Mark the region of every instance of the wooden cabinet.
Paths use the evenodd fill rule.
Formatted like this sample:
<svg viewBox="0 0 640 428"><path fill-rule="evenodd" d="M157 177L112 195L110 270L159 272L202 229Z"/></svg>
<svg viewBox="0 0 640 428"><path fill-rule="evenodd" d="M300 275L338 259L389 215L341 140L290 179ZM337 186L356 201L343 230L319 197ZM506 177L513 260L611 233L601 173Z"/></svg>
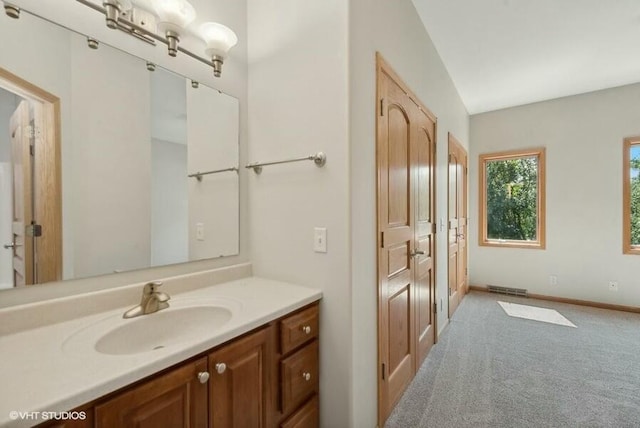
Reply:
<svg viewBox="0 0 640 428"><path fill-rule="evenodd" d="M281 424L281 428L319 428L319 415L318 398L315 394L311 399L285 421Z"/></svg>
<svg viewBox="0 0 640 428"><path fill-rule="evenodd" d="M314 427L318 425L318 419L319 411L318 407L319 375L319 344L318 340L319 328L319 305L315 304L282 319L279 324L280 343L279 380L279 414L281 427Z"/></svg>
<svg viewBox="0 0 640 428"><path fill-rule="evenodd" d="M200 358L194 362L183 365L178 368L158 376L108 400L95 406L95 427L100 428L155 428L160 427L183 428L206 428L208 419L207 389L208 385L200 373L207 373L207 358Z"/></svg>
<svg viewBox="0 0 640 428"><path fill-rule="evenodd" d="M269 346L270 330L274 327L270 326L222 347L209 355L209 364L211 375L209 390L210 394L211 428L252 427L266 427L268 399L269 368L272 363L272 351Z"/></svg>
<svg viewBox="0 0 640 428"><path fill-rule="evenodd" d="M316 303L265 325L247 334L197 356L190 360L81 407L88 417L84 420L70 421L49 421L38 427L57 428L166 428L317 428L319 424L318 392L319 388L319 345L318 339L319 315L318 304Z"/></svg>

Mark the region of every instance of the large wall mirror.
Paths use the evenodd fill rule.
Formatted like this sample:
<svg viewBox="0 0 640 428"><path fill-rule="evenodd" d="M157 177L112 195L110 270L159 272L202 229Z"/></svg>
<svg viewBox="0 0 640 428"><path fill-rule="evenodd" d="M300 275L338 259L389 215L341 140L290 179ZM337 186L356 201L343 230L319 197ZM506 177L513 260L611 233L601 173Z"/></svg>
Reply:
<svg viewBox="0 0 640 428"><path fill-rule="evenodd" d="M5 43L0 44L0 287L5 289L66 279L73 279L198 260L239 254L239 104L237 99L158 67L153 71L146 61L101 43L97 49L90 48L87 37L24 12L19 20L3 19L0 34Z"/></svg>

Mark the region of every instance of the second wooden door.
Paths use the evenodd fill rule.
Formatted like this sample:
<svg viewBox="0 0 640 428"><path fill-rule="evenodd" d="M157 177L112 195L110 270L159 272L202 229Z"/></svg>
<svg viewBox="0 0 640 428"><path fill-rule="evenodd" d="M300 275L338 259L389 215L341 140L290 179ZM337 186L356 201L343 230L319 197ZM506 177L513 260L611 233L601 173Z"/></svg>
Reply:
<svg viewBox="0 0 640 428"><path fill-rule="evenodd" d="M467 274L467 227L468 223L467 212L467 154L461 144L449 133L449 172L448 187L449 191L448 200L448 250L449 254L448 269L449 318L454 313L467 290L468 285Z"/></svg>

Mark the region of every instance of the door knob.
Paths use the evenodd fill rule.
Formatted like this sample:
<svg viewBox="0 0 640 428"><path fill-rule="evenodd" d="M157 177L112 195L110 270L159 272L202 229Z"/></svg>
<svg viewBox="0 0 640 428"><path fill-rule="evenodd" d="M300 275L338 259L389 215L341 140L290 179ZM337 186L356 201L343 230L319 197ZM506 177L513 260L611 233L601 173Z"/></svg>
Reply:
<svg viewBox="0 0 640 428"><path fill-rule="evenodd" d="M311 374L308 372L304 372L302 375L305 381L309 381L311 378Z"/></svg>
<svg viewBox="0 0 640 428"><path fill-rule="evenodd" d="M302 327L302 331L306 334L307 334L307 335L311 333L311 327L307 325L306 325Z"/></svg>
<svg viewBox="0 0 640 428"><path fill-rule="evenodd" d="M226 370L226 364L224 363L219 363L215 365L216 370L218 374L223 374Z"/></svg>
<svg viewBox="0 0 640 428"><path fill-rule="evenodd" d="M205 372L199 372L197 376L198 379L200 383L204 384L205 383L208 381L210 376L208 372L204 371Z"/></svg>
<svg viewBox="0 0 640 428"><path fill-rule="evenodd" d="M21 246L21 244L16 244L15 242L11 242L11 244L5 244L2 246L6 249L10 249L15 248Z"/></svg>
<svg viewBox="0 0 640 428"><path fill-rule="evenodd" d="M424 255L425 253L424 251L420 250L416 250L418 249L414 250L411 254L410 253L411 257L416 257L418 255Z"/></svg>
<svg viewBox="0 0 640 428"><path fill-rule="evenodd" d="M465 235L463 234L457 234L456 236L458 237L456 238L463 239Z"/></svg>

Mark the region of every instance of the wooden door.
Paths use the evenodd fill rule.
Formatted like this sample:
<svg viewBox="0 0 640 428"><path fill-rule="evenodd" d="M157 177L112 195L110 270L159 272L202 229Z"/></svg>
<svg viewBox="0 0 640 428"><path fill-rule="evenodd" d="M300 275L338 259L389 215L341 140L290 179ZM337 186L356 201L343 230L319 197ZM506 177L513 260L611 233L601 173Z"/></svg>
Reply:
<svg viewBox="0 0 640 428"><path fill-rule="evenodd" d="M435 117L422 106L385 62L378 56L377 158L378 204L378 349L380 367L379 390L379 424L382 425L414 376L418 366L435 340L435 318L433 310L434 290L434 190Z"/></svg>
<svg viewBox="0 0 640 428"><path fill-rule="evenodd" d="M268 367L271 362L269 356L270 350L268 344L271 331L267 328L235 341L210 354L209 359L209 365L211 372L209 405L211 414L210 427L215 428L257 428L266 426L266 421L268 393Z"/></svg>
<svg viewBox="0 0 640 428"><path fill-rule="evenodd" d="M55 106L51 103L47 103L32 101L30 104L32 121L31 122L33 149L33 208L33 223L40 226L40 235L34 239L34 283L43 283L62 279L62 240L60 170L60 149L57 143L57 126Z"/></svg>
<svg viewBox="0 0 640 428"><path fill-rule="evenodd" d="M415 198L416 202L415 235L416 250L415 263L415 289L417 341L417 368L423 362L436 339L436 314L434 305L435 301L435 235L436 230L435 207L435 151L436 119L431 114L420 109L417 113L416 122L416 130L415 167L416 173Z"/></svg>
<svg viewBox="0 0 640 428"><path fill-rule="evenodd" d="M208 417L207 399L208 387L206 383L201 383L197 374L207 371L207 358L202 358L194 362L186 364L167 373L161 374L95 407L95 420L97 428L155 428L160 427L183 428L206 428Z"/></svg>
<svg viewBox="0 0 640 428"><path fill-rule="evenodd" d="M451 317L457 308L468 287L467 274L467 226L468 222L467 213L467 154L461 144L449 133L448 202L448 246L449 250L448 269L449 317Z"/></svg>
<svg viewBox="0 0 640 428"><path fill-rule="evenodd" d="M34 284L34 254L33 237L27 236L26 228L32 221L32 158L30 152L29 117L29 105L27 101L22 101L10 119L10 128L12 152L13 180L12 244L13 258L13 278L15 287Z"/></svg>

